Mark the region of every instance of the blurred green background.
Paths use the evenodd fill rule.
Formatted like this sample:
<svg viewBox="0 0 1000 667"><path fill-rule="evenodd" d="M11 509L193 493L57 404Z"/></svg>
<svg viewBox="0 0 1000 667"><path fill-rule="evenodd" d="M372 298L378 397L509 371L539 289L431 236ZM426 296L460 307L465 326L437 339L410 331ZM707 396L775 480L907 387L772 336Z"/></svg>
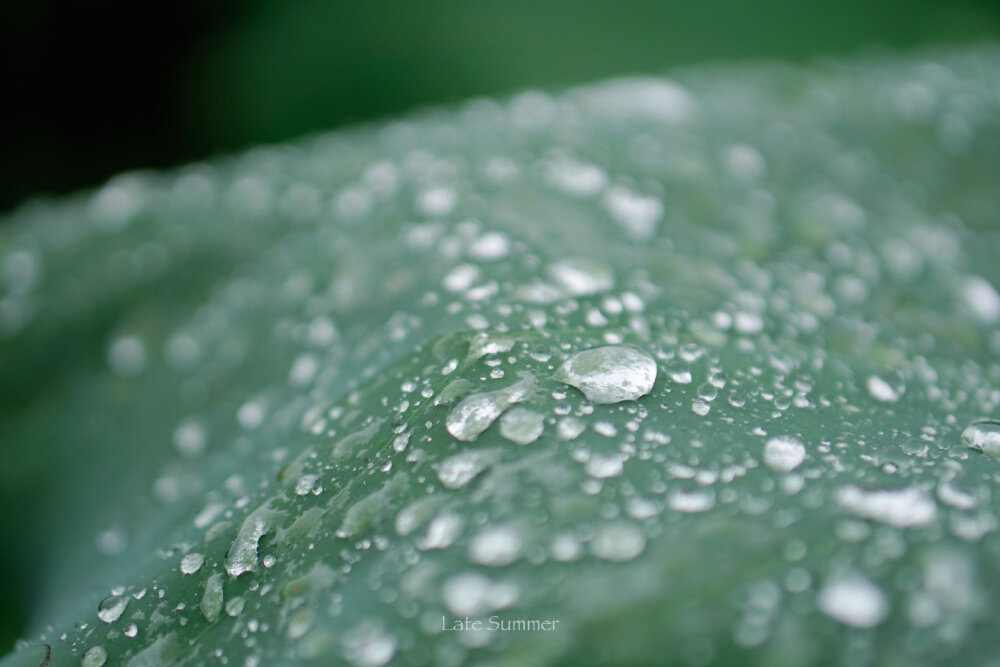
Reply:
<svg viewBox="0 0 1000 667"><path fill-rule="evenodd" d="M994 0L759 0L668 1L664 0L536 0L474 1L444 0L288 1L266 0L181 0L153 5L115 0L3 0L0 40L0 80L5 92L0 114L3 148L0 211L37 192L59 193L97 184L123 169L170 166L262 142L280 141L308 132L398 113L417 106L449 102L473 95L500 94L528 87L555 87L626 73L659 72L676 65L748 58L803 59L819 55L849 54L870 46L905 48L920 44L1000 39L1000 4Z"/></svg>

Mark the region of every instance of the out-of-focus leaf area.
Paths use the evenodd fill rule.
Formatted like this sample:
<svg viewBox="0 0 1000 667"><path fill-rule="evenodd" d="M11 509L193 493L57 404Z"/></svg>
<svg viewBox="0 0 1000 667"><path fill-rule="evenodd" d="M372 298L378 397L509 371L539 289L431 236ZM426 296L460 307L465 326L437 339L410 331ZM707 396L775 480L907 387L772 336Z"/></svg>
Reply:
<svg viewBox="0 0 1000 667"><path fill-rule="evenodd" d="M212 154L402 112L414 107L537 87L552 88L621 74L660 73L672 66L708 61L753 58L801 59L819 55L842 55L873 46L906 48L921 44L1000 39L1000 6L992 0L841 0L788 0L685 2L650 0L578 0L489 2L377 0L353 2L250 0L177 0L154 7L125 0L3 2L0 24L0 74L4 103L0 107L0 210L8 210L28 196L94 186L125 168L173 166Z"/></svg>
<svg viewBox="0 0 1000 667"><path fill-rule="evenodd" d="M2 665L356 665L839 665L988 664L1000 657L994 620L1000 611L1000 389L1000 190L1000 49L980 46L785 64L703 66L555 91L482 98L159 172L126 172L93 191L23 205L0 225L0 479L2 627L22 640ZM326 36L304 11L281 19L260 8L256 24L231 37L211 62L245 59L267 74L287 58L308 82L322 79L303 51L268 52L269 35ZM231 98L249 109L233 140L274 132L279 75L267 93L232 83ZM456 24L433 39L425 21L409 27L438 55L466 28ZM477 43L484 53L526 58L512 43ZM559 56L542 77L569 73L571 57ZM537 26L504 23L495 28L531 35ZM322 122L304 110L289 128ZM568 23L565 45L585 44Z"/></svg>

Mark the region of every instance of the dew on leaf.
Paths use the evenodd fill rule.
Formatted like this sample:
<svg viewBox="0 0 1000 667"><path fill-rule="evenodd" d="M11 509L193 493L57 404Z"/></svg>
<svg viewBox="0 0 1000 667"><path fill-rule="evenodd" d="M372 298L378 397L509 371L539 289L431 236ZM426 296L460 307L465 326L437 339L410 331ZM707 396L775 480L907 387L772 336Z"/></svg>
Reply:
<svg viewBox="0 0 1000 667"><path fill-rule="evenodd" d="M570 356L556 372L555 379L578 389L593 403L609 404L638 399L651 391L656 378L657 370L656 362L648 352L637 347L622 345L611 345L582 351Z"/></svg>
<svg viewBox="0 0 1000 667"><path fill-rule="evenodd" d="M446 419L446 429L455 438L465 441L472 441L488 428L508 407L526 399L535 386L534 378L530 374L521 372L519 381L507 387L489 392L483 392L470 395L453 408Z"/></svg>

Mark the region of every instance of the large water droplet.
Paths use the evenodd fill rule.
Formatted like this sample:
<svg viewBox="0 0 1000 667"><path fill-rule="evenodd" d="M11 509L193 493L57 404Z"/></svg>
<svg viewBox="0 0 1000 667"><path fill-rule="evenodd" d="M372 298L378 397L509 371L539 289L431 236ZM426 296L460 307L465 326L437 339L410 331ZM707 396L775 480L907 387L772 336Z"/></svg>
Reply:
<svg viewBox="0 0 1000 667"><path fill-rule="evenodd" d="M994 458L1000 458L1000 421L992 420L980 420L970 425L962 432L961 441L967 447L982 452Z"/></svg>
<svg viewBox="0 0 1000 667"><path fill-rule="evenodd" d="M570 356L554 375L556 380L575 387L583 392L587 399L595 403L609 404L638 399L651 391L656 378L657 370L656 362L648 352L637 347L622 345L611 345L583 351Z"/></svg>
<svg viewBox="0 0 1000 667"><path fill-rule="evenodd" d="M884 593L870 580L859 574L848 574L827 582L819 594L817 603L821 611L832 618L847 625L860 628L870 628L879 625L888 616L889 604Z"/></svg>
<svg viewBox="0 0 1000 667"><path fill-rule="evenodd" d="M768 440L765 444L763 452L764 463L771 468L786 473L790 472L800 465L806 458L806 448L799 440L789 437L776 437Z"/></svg>
<svg viewBox="0 0 1000 667"><path fill-rule="evenodd" d="M273 530L280 524L284 513L272 510L265 504L252 512L246 517L228 551L226 559L226 571L233 577L237 577L246 572L253 570L256 565L258 544L262 537Z"/></svg>

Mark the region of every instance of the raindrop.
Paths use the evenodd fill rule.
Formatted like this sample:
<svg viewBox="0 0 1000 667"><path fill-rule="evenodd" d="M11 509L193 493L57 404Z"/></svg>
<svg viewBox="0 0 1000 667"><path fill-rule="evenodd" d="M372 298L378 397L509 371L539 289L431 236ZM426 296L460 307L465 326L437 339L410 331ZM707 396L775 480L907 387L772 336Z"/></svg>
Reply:
<svg viewBox="0 0 1000 667"><path fill-rule="evenodd" d="M555 379L575 387L583 392L587 399L595 403L609 404L638 399L651 391L656 378L657 370L656 362L648 352L637 347L621 345L611 345L583 351L570 356L555 374Z"/></svg>

